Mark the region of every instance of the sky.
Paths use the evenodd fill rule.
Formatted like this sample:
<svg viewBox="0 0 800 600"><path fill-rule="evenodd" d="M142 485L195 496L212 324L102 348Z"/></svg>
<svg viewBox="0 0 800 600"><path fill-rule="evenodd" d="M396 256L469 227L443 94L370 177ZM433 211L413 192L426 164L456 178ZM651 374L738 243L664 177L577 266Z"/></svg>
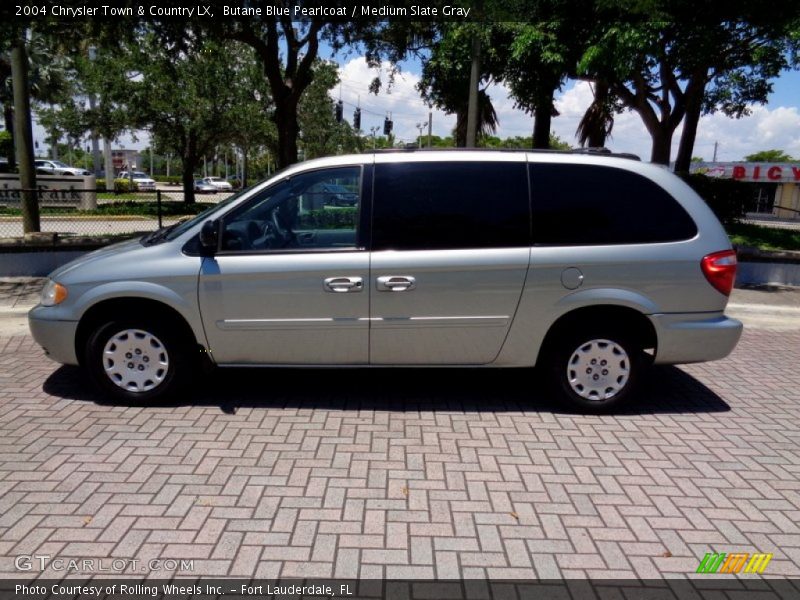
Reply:
<svg viewBox="0 0 800 600"><path fill-rule="evenodd" d="M745 155L764 149L780 149L800 158L800 73L792 70L775 81L768 105L752 107L750 116L739 119L728 118L720 113L701 117L694 154L708 160L712 160L716 141L718 161L742 160ZM382 126L384 113L391 110L396 137L413 142L418 134L417 123L427 122L427 109L415 88L419 78L419 65L407 64L389 91L385 89L377 96L367 94L365 90L377 71L368 68L363 58L351 58L340 65L341 97L345 104L345 118L351 118L353 105L360 101L362 109L362 128L367 132L372 125ZM589 83L569 81L556 96L555 104L560 115L552 120L552 133L576 147L575 129L593 98ZM612 151L631 152L649 160L651 144L650 137L637 113L627 112L616 117L613 131L607 145ZM496 135L502 138L513 136L531 136L533 126L532 117L515 107L506 86L495 84L487 88L498 115L499 127ZM433 134L442 136L449 135L456 118L434 110L433 117ZM673 139L673 159L676 154L681 131L679 127ZM383 65L383 80L389 65ZM334 97L338 97L338 90L334 90Z"/></svg>
<svg viewBox="0 0 800 600"><path fill-rule="evenodd" d="M744 156L761 150L778 149L800 158L800 71L790 71L775 80L768 104L752 106L750 116L739 119L728 118L720 113L701 117L693 155L712 161L716 141L718 161L742 160ZM416 90L420 69L419 62L405 62L390 89L386 85L377 96L368 92L369 83L379 74L384 81L388 81L388 64L383 64L381 69L370 69L363 57L352 55L338 60L341 86L331 92L332 98L343 100L345 119L352 123L353 111L358 104L362 110L362 130L369 135L370 127L378 127L377 134L382 136L384 116L391 112L396 139L408 142L416 141L420 124L427 133L428 109ZM552 120L552 133L576 147L575 131L579 120L593 99L589 83L568 81L556 95L556 107L560 114ZM638 115L633 112L626 112L616 117L612 134L606 145L613 151L633 153L649 161L651 143L650 137ZM507 88L500 84L491 84L487 90L498 114L499 126L496 135L502 138L514 136L530 136L533 128L532 117L515 107ZM433 110L433 135L449 136L455 124L455 116ZM134 141L130 135L124 135L114 147L144 149L148 144L147 132L138 132ZM35 123L34 136L39 142L39 154L45 153L44 131ZM673 137L673 160L676 154L681 131L680 126Z"/></svg>

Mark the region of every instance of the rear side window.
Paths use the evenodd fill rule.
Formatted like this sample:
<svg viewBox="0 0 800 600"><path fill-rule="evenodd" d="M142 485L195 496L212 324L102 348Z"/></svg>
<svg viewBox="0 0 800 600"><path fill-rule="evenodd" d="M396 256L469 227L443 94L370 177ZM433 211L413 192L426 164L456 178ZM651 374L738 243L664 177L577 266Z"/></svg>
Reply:
<svg viewBox="0 0 800 600"><path fill-rule="evenodd" d="M372 247L377 250L470 249L530 246L530 223L526 164L517 162L422 162L414 163L378 164L375 168Z"/></svg>
<svg viewBox="0 0 800 600"><path fill-rule="evenodd" d="M600 166L567 164L541 164L530 164L533 215L532 222L534 243L542 245L609 245L666 242L685 240L694 237L697 232L695 223L679 203L656 183L640 175L626 170Z"/></svg>

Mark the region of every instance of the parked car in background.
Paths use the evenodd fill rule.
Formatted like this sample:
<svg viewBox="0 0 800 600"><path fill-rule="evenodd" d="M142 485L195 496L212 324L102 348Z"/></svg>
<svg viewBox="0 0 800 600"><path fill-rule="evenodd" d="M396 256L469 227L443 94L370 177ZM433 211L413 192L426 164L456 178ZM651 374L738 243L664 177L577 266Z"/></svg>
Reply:
<svg viewBox="0 0 800 600"><path fill-rule="evenodd" d="M156 191L156 182L145 173L144 172L136 171L130 173L126 171L121 171L117 177L120 179L132 179L133 182L137 190L142 191Z"/></svg>
<svg viewBox="0 0 800 600"><path fill-rule="evenodd" d="M314 198L314 203L319 206L355 207L358 204L359 194L349 190L342 185L335 183L321 183L310 190L309 192Z"/></svg>
<svg viewBox="0 0 800 600"><path fill-rule="evenodd" d="M212 186L218 191L232 191L233 187L231 183L222 178L218 177L206 177L201 180L206 184Z"/></svg>
<svg viewBox="0 0 800 600"><path fill-rule="evenodd" d="M301 163L216 205L189 221L86 255L53 272L28 320L34 338L57 362L82 365L107 396L135 402L165 398L196 377L204 361L217 366L540 367L554 395L585 412L604 412L631 398L650 365L709 361L727 357L739 340L743 324L723 314L735 279L736 257L724 230L706 203L687 184L666 169L621 156L569 152L421 151L328 157ZM357 210L317 210L314 190L339 188L355 191ZM425 386L419 375L397 373L391 380ZM543 397L531 376L530 398Z"/></svg>
<svg viewBox="0 0 800 600"><path fill-rule="evenodd" d="M77 176L88 176L92 174L90 171L82 168L70 166L58 160L40 159L35 159L34 165L38 173L50 175Z"/></svg>
<svg viewBox="0 0 800 600"><path fill-rule="evenodd" d="M194 182L194 189L195 193L215 193L219 190L216 187L207 182L203 179L196 179Z"/></svg>

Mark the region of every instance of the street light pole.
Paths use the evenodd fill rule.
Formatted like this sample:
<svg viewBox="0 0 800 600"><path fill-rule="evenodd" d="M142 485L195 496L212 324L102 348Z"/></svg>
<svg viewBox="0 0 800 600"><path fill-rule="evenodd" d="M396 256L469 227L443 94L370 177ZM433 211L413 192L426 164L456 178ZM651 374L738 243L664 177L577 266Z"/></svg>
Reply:
<svg viewBox="0 0 800 600"><path fill-rule="evenodd" d="M417 147L420 148L422 147L422 135L424 130L426 126L426 123L422 122L416 124L416 125L417 130L418 128L419 134L417 141Z"/></svg>
<svg viewBox="0 0 800 600"><path fill-rule="evenodd" d="M97 131L93 128L91 132L92 171L96 177L99 177L100 171L100 154L99 137ZM95 94L91 93L88 98L90 109L94 115L97 108L97 99ZM94 62L96 55L96 46L90 46L88 50L90 61Z"/></svg>

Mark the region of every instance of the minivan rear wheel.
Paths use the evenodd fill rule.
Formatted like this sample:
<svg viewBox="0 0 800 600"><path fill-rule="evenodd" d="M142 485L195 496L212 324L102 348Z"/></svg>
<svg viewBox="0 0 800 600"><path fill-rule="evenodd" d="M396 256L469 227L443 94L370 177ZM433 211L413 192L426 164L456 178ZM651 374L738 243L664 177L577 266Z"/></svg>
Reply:
<svg viewBox="0 0 800 600"><path fill-rule="evenodd" d="M552 386L559 396L572 407L583 412L605 412L618 408L633 397L642 371L648 363L643 349L626 335L603 331L572 333L555 345L549 356L549 369Z"/></svg>
<svg viewBox="0 0 800 600"><path fill-rule="evenodd" d="M84 364L97 387L104 393L125 401L153 401L162 399L184 387L191 369L189 347L173 329L162 323L132 320L114 320L100 324L89 337L85 349Z"/></svg>

